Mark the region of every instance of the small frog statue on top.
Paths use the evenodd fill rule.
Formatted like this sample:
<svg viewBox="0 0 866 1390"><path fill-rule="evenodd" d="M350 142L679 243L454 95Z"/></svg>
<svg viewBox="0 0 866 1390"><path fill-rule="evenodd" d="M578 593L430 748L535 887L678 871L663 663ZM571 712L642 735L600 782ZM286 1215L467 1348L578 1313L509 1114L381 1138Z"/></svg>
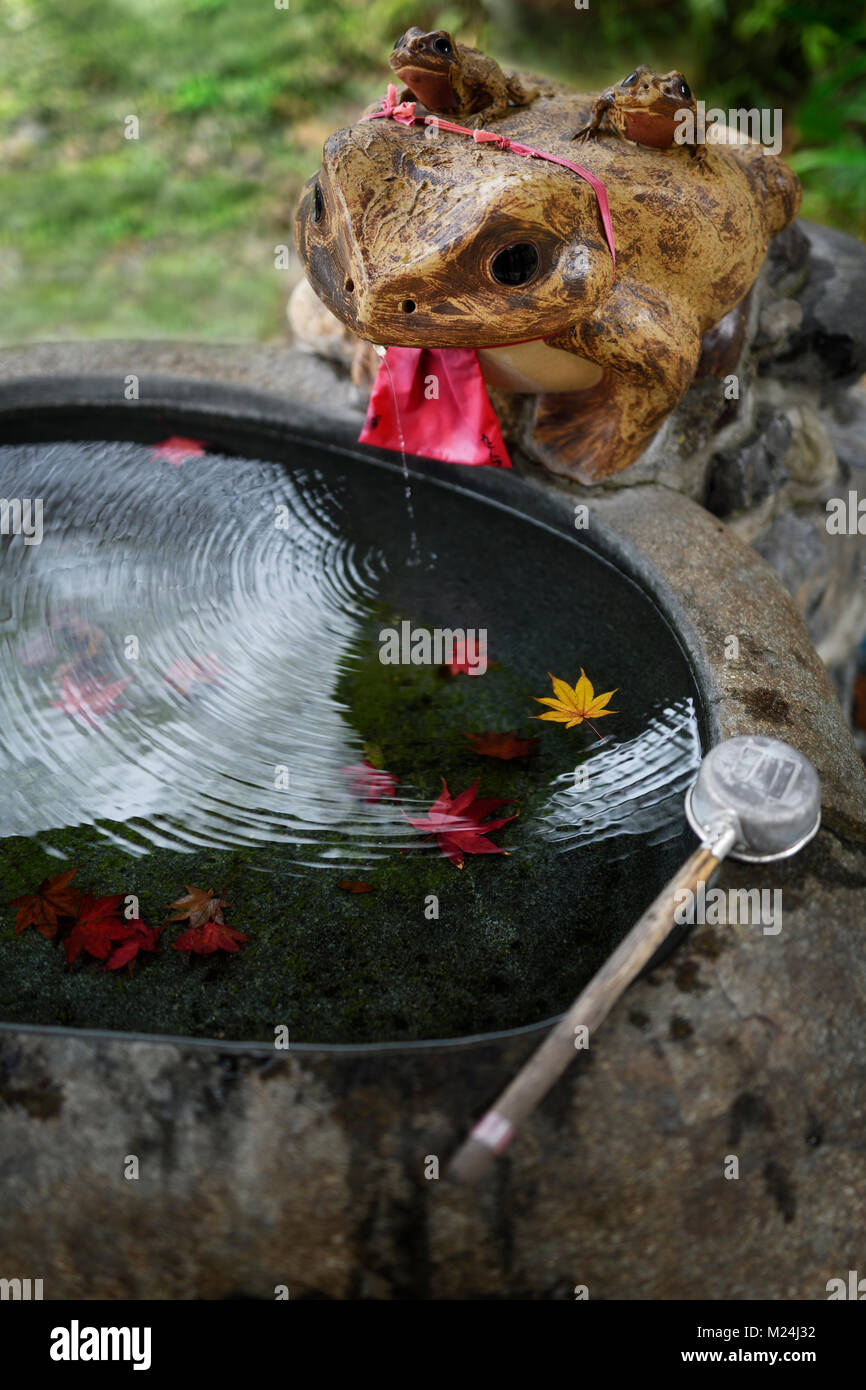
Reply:
<svg viewBox="0 0 866 1390"><path fill-rule="evenodd" d="M447 116L474 117L472 124L480 126L503 115L510 106L521 107L528 105L539 95L539 88L525 85L516 73L504 73L496 61L475 48L454 41L448 32L442 29L426 32L416 26L407 30L396 42L388 61L396 77L407 89L401 99L415 98L432 114Z"/></svg>
<svg viewBox="0 0 866 1390"><path fill-rule="evenodd" d="M675 143L678 111L691 112L694 131L697 107L695 98L683 75L675 70L661 76L645 65L641 65L622 81L608 88L593 102L589 123L576 132L572 138L585 141L596 136L605 122L623 137L635 143L655 148L668 149ZM705 168L707 149L705 142L695 139L684 142L699 168Z"/></svg>

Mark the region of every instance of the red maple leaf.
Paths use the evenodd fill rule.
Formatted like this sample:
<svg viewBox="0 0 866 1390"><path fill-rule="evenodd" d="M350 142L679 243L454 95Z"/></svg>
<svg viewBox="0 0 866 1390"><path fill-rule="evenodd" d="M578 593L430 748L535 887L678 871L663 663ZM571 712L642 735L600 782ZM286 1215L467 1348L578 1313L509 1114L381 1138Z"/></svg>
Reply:
<svg viewBox="0 0 866 1390"><path fill-rule="evenodd" d="M194 684L219 684L220 677L224 670L215 653L209 653L203 656L197 656L187 660L176 659L164 674L164 681L171 685L182 695L188 695Z"/></svg>
<svg viewBox="0 0 866 1390"><path fill-rule="evenodd" d="M340 890L350 894L366 894L374 891L373 885L365 881L344 879L339 881L337 885Z"/></svg>
<svg viewBox="0 0 866 1390"><path fill-rule="evenodd" d="M152 459L164 459L175 467L180 467L182 463L190 459L202 457L206 451L201 441L187 437L177 436L171 436L153 446L151 453Z"/></svg>
<svg viewBox="0 0 866 1390"><path fill-rule="evenodd" d="M469 648L464 640L455 642L452 651L452 660L444 664L441 669L452 677L462 674L473 676L484 675L484 670L480 669L482 665L487 669L498 664L487 660L487 644L486 637L478 636ZM468 659L470 654L474 658L471 663Z"/></svg>
<svg viewBox="0 0 866 1390"><path fill-rule="evenodd" d="M384 796L394 797L398 779L388 772L376 768L367 758L360 763L346 767L343 771L348 780L348 789L351 795L358 797L368 802L377 802Z"/></svg>
<svg viewBox="0 0 866 1390"><path fill-rule="evenodd" d="M210 954L220 950L237 953L240 945L248 940L245 934L225 924L211 920L185 931L173 944L174 949L199 954Z"/></svg>
<svg viewBox="0 0 866 1390"><path fill-rule="evenodd" d="M66 672L62 677L60 689L60 700L51 702L53 707L57 707L70 716L78 715L85 723L96 728L99 717L106 713L112 712L121 693L131 680L132 676L105 684L94 678L90 678L79 681Z"/></svg>
<svg viewBox="0 0 866 1390"><path fill-rule="evenodd" d="M134 973L134 965L140 950L151 952L158 950L158 940L162 927L149 928L140 919L130 919L127 923L133 934L112 952L106 964L100 968L104 971L120 969L128 963L130 976Z"/></svg>
<svg viewBox="0 0 866 1390"><path fill-rule="evenodd" d="M475 734L464 731L465 736L473 750L478 754L503 760L524 759L534 754L539 742L538 738L520 738L514 732L503 733L487 732Z"/></svg>
<svg viewBox="0 0 866 1390"><path fill-rule="evenodd" d="M134 935L131 922L121 919L119 913L125 896L121 894L95 898L91 893L82 898L75 923L64 943L68 966L72 964L82 950L95 957L104 960L110 955L114 941L125 941Z"/></svg>
<svg viewBox="0 0 866 1390"><path fill-rule="evenodd" d="M81 893L70 884L78 868L74 868L66 872L43 880L35 892L12 900L8 905L17 908L15 933L16 937L29 926L35 926L40 933L50 939L56 935L59 917L76 917L81 899Z"/></svg>
<svg viewBox="0 0 866 1390"><path fill-rule="evenodd" d="M517 815L485 821L484 817L508 802L513 798L476 798L477 781L468 789L452 798L443 777L443 791L430 808L426 819L405 818L415 827L435 836L442 851L459 870L463 868L465 854L503 854L508 853L485 837L506 824Z"/></svg>

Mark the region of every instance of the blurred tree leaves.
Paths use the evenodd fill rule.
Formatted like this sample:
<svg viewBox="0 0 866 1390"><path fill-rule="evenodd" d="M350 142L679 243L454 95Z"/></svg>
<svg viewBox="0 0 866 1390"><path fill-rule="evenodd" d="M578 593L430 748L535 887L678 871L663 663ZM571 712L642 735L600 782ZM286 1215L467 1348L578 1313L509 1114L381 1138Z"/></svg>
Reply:
<svg viewBox="0 0 866 1390"><path fill-rule="evenodd" d="M866 22L861 7L837 0L592 0L589 10L577 11L569 0L469 0L440 5L401 0L290 0L286 11L267 0L4 0L0 9L0 277L4 339L88 333L268 337L280 335L286 284L273 270L273 245L291 239L291 208L301 184L316 166L323 138L385 88L389 47L409 24L448 28L506 61L597 90L644 60L664 69L679 66L709 106L779 106L784 112L785 152L805 181L804 213L860 233L866 232ZM141 140L123 140L123 121L131 113L140 120Z"/></svg>
<svg viewBox="0 0 866 1390"><path fill-rule="evenodd" d="M504 23L499 32L511 58L520 57L588 87L599 87L624 75L640 61L665 69L679 67L709 107L782 109L785 156L804 178L803 215L832 223L863 237L866 232L866 12L861 4L838 0L635 0L626 6L590 1L590 9L570 16L560 0L535 0L519 5L506 0L488 0L486 7L491 18Z"/></svg>

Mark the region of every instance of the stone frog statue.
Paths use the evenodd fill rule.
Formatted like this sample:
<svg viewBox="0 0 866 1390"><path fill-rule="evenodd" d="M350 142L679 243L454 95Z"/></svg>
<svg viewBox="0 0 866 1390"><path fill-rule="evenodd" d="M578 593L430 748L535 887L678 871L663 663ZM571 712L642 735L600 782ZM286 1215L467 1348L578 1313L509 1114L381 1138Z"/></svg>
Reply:
<svg viewBox="0 0 866 1390"><path fill-rule="evenodd" d="M553 471L592 484L635 462L695 377L705 335L744 300L764 260L769 239L793 220L801 200L798 180L782 161L754 143L714 143L704 157L693 158L677 144L638 142L645 129L624 119L617 136L572 143L575 132L594 135L604 114L631 111L628 82L620 84L627 98L580 94L554 82L523 106L503 106L501 89L491 103L500 114L485 116L485 128L503 140L485 142L419 122L406 106L335 132L325 143L320 172L307 183L296 212L296 240L307 277L318 297L348 330L372 344L422 349L474 349L487 387L527 397L520 441L526 453ZM508 140L584 166L606 189L616 248L615 268L595 188L569 168L536 157L517 157ZM675 103L694 100L690 92L668 94Z"/></svg>

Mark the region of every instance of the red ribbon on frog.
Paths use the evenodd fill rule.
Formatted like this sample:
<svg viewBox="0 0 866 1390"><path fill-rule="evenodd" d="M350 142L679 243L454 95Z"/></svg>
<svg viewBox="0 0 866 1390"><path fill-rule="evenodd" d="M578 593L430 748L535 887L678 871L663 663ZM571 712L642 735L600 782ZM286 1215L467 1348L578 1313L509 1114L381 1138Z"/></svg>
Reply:
<svg viewBox="0 0 866 1390"><path fill-rule="evenodd" d="M475 349L392 348L388 348L376 379L359 442L469 466L512 467L498 421L486 391ZM607 193L603 182L582 166L493 132L466 127L435 116L415 116L415 102L397 102L397 88L392 82L379 110L361 119L389 118L409 127L421 123L453 133L471 136L476 144L489 144L523 157L539 158L559 165L577 174L593 188L616 275L615 243Z"/></svg>
<svg viewBox="0 0 866 1390"><path fill-rule="evenodd" d="M408 126L420 123L453 133L469 136L478 144L493 143L499 149L524 157L537 158L559 165L576 174L591 186L595 194L607 243L610 249L615 277L616 265L615 240L606 188L602 180L583 167L563 158L510 139L502 134L463 126L433 115L419 116L415 114L416 102L397 102L397 87L391 82L382 101L382 109L362 117L363 121L387 117Z"/></svg>

